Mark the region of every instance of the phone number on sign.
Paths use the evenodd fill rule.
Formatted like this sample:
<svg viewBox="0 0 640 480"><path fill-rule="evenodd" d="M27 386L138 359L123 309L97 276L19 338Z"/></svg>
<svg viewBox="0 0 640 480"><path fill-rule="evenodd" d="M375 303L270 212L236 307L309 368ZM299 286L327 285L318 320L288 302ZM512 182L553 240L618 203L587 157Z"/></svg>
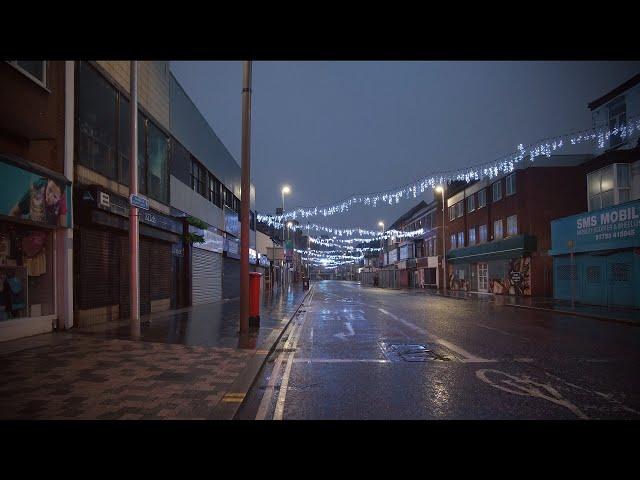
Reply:
<svg viewBox="0 0 640 480"><path fill-rule="evenodd" d="M625 230L627 231L622 231L610 233L607 233L596 235L595 239L598 240L605 240L615 238L622 238L635 236L635 230Z"/></svg>

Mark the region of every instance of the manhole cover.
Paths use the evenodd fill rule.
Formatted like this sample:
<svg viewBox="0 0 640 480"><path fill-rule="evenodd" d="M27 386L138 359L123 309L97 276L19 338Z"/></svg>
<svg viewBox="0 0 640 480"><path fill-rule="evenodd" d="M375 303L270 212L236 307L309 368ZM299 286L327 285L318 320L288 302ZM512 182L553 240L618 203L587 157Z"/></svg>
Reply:
<svg viewBox="0 0 640 480"><path fill-rule="evenodd" d="M440 361L450 361L454 359L442 351L437 345L423 344L389 343L385 342L379 342L381 348L388 360L393 361L417 362Z"/></svg>

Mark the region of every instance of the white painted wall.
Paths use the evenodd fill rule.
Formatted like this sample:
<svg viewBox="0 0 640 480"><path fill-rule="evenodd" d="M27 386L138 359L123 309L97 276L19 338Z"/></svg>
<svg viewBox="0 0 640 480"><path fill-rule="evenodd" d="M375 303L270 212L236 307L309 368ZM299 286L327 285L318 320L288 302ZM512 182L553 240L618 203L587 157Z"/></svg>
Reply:
<svg viewBox="0 0 640 480"><path fill-rule="evenodd" d="M171 206L189 214L202 220L210 225L224 231L224 218L223 211L215 205L203 197L173 176L171 174L170 179Z"/></svg>

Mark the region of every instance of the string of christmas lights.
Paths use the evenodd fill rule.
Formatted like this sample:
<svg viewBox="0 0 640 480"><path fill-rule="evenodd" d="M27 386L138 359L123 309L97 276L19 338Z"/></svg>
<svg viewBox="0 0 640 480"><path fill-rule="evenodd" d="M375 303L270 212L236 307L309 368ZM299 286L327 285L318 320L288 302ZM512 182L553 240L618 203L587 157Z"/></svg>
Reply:
<svg viewBox="0 0 640 480"><path fill-rule="evenodd" d="M325 217L341 213L346 213L353 205L362 205L375 207L380 203L392 205L398 203L403 199L417 198L418 192L422 194L427 190L456 181L464 181L469 182L486 178L492 179L502 174L512 172L518 164L527 159L532 162L539 157L550 157L553 152L560 150L571 145L576 145L586 142L595 142L598 149L603 149L611 136L619 136L623 139L640 130L640 118L636 117L628 120L626 124L619 125L611 129L593 128L570 134L559 135L530 145L525 148L521 143L517 147L515 153L504 156L499 159L474 166L447 172L433 174L401 187L383 192L354 196L334 204L309 208L298 208L280 215L271 216L267 215L257 215L266 223L265 216L282 226L281 221L299 218L305 218L321 215ZM359 229L344 229L348 230L361 230Z"/></svg>

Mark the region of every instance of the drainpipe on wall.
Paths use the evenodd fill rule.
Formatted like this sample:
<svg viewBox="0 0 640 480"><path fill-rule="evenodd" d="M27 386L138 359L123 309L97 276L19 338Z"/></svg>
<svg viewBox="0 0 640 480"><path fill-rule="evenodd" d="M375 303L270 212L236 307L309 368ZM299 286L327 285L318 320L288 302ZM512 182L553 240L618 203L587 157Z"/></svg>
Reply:
<svg viewBox="0 0 640 480"><path fill-rule="evenodd" d="M73 230L70 225L63 228L55 229L56 261L56 276L57 329L61 330L73 328ZM74 175L74 145L75 69L75 61L65 61L64 106L64 176L68 179L73 181ZM69 204L73 206L73 199L69 198ZM71 216L73 225L73 208L71 208ZM69 188L69 194L72 195L73 188Z"/></svg>

